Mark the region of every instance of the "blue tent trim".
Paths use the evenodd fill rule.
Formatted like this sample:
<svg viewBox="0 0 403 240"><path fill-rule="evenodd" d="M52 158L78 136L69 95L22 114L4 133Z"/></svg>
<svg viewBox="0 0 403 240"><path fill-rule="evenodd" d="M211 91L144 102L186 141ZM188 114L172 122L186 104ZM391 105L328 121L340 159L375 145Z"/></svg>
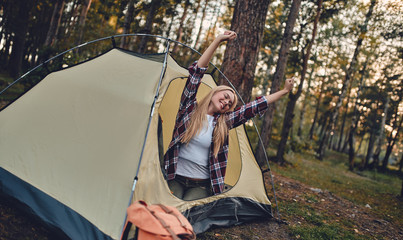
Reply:
<svg viewBox="0 0 403 240"><path fill-rule="evenodd" d="M112 238L99 230L97 227L72 209L53 198L4 169L0 167L0 194L8 196L21 202L24 209L22 210L30 212L38 217L47 225L60 230L68 237L72 239L86 239L91 240L95 239L104 240L111 240Z"/></svg>

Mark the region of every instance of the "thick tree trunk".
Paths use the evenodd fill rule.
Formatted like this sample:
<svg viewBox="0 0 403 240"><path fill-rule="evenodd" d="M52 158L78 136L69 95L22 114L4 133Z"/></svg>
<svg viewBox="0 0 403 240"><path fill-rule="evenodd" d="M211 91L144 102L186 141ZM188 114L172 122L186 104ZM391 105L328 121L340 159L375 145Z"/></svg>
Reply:
<svg viewBox="0 0 403 240"><path fill-rule="evenodd" d="M277 153L277 161L281 164L284 162L285 146L287 142L289 134L290 129L292 128L294 115L294 111L296 103L302 92L304 81L308 66L308 61L310 57L312 47L316 37L317 29L322 9L322 4L323 0L318 0L317 4L317 8L315 17L311 40L308 43L305 54L303 54L303 59L300 83L297 91L294 95L293 91L289 93L289 101L287 105L286 113L284 118L281 138Z"/></svg>
<svg viewBox="0 0 403 240"><path fill-rule="evenodd" d="M371 4L368 11L363 25L362 24L361 30L359 35L354 53L351 61L349 67L346 72L345 77L341 91L341 93L339 97L330 119L329 130L325 134L324 139L321 143L317 152L318 153L318 157L321 161L323 159L326 149L326 142L329 137L329 133L334 129L334 126L337 121L338 116L340 107L345 97L348 88L351 83L354 72L357 64L358 56L360 52L363 41L368 30L367 29L368 24L373 12L373 10L376 4L376 0L371 0Z"/></svg>
<svg viewBox="0 0 403 240"><path fill-rule="evenodd" d="M271 87L271 93L277 92L280 88L281 83L284 77L288 59L289 51L291 44L294 26L297 18L301 3L301 0L294 0L292 3L289 15L288 16L282 42L280 49L279 56ZM262 140L263 144L259 141L255 154L258 161L261 165L265 163L265 150L268 146L271 136L272 124L274 115L275 107L275 103L271 103L269 107L264 116L261 133Z"/></svg>
<svg viewBox="0 0 403 240"><path fill-rule="evenodd" d="M234 10L231 26L231 30L235 31L238 35L237 39L227 44L222 65L222 71L233 84L240 94L242 99L247 103L250 99L259 51L267 14L268 6L271 0L245 0L243 1L237 1ZM220 80L220 84L228 84L222 77Z"/></svg>
<svg viewBox="0 0 403 240"><path fill-rule="evenodd" d="M64 0L58 0L55 4L50 23L49 30L48 30L44 45L45 46L53 46L55 42L57 34L58 34L59 27L61 20L65 2Z"/></svg>
<svg viewBox="0 0 403 240"><path fill-rule="evenodd" d="M152 29L152 27L155 17L155 15L157 11L160 6L162 0L153 0L151 3L149 11L147 15L145 24L141 32L146 34L150 34ZM144 53L147 47L147 37L142 37L138 50L140 53Z"/></svg>

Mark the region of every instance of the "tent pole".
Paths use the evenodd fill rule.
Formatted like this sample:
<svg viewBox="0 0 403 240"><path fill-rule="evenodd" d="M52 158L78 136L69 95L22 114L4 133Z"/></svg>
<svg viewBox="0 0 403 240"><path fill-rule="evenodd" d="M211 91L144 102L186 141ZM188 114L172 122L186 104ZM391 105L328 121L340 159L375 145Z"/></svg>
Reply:
<svg viewBox="0 0 403 240"><path fill-rule="evenodd" d="M164 60L159 80L154 98L152 106L146 131L141 152L139 159L139 161L134 179L132 188L129 201L127 206L131 205L135 189L138 179L138 175L145 147L152 118L154 114L156 100L157 100L159 95L159 91L164 74L166 68L167 58L171 41L169 40L171 39L167 39L167 42L165 48L165 53ZM126 211L123 225L121 231L121 235L123 234L125 223L126 225L127 217L127 213Z"/></svg>

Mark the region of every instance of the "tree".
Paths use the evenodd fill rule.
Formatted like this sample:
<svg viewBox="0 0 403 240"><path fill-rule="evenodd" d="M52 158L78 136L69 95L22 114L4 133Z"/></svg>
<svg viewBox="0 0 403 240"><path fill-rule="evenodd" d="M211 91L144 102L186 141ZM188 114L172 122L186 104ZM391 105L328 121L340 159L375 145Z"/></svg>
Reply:
<svg viewBox="0 0 403 240"><path fill-rule="evenodd" d="M294 25L298 16L298 14L301 2L300 0L294 0L292 3L289 15L288 16L281 46L279 53L279 58L277 62L276 70L274 75L271 87L271 93L277 92L280 88L281 83L284 78L289 52L290 47L293 33ZM262 141L258 143L256 150L256 157L261 165L264 164L265 157L264 152L267 147L270 140L274 113L275 109L275 103L270 104L268 109L264 116L261 133Z"/></svg>
<svg viewBox="0 0 403 240"><path fill-rule="evenodd" d="M20 74L24 55L24 51L26 40L26 35L27 37L30 16L30 12L35 4L35 1L29 1L27 2L20 0L13 2L18 9L18 15L14 17L12 24L12 28L14 33L12 40L12 51L9 62L9 73L13 78L17 78Z"/></svg>
<svg viewBox="0 0 403 240"><path fill-rule="evenodd" d="M132 31L129 30L131 29L130 27L134 17L135 3L138 1L136 0L129 0L126 7L124 8L128 7L127 8L124 18L123 29L123 34L128 34ZM128 42L127 37L123 37L120 46L122 48L128 48Z"/></svg>
<svg viewBox="0 0 403 240"><path fill-rule="evenodd" d="M312 36L309 42L305 46L306 51L302 53L303 58L301 76L299 85L296 93L290 92L289 94L289 98L286 109L281 135L281 139L278 148L276 157L278 162L283 163L284 161L284 157L285 149L289 134L289 132L292 127L295 106L298 99L301 95L304 82L305 76L307 72L308 65L308 61L310 57L312 47L316 36L318 24L322 9L322 0L317 0L317 8L316 13L313 24Z"/></svg>
<svg viewBox="0 0 403 240"><path fill-rule="evenodd" d="M54 5L54 9L52 15L48 32L46 38L45 43L44 41L44 46L51 46L55 43L56 37L58 33L59 27L61 20L65 2L64 0L58 0Z"/></svg>
<svg viewBox="0 0 403 240"><path fill-rule="evenodd" d="M242 98L246 102L250 100L251 92L253 85L256 67L266 18L269 2L269 0L238 0L235 5L231 26L231 30L235 31L238 35L237 40L231 42L227 45L221 69L224 74L230 79L240 94ZM226 80L221 78L220 81L221 84L226 84Z"/></svg>
<svg viewBox="0 0 403 240"><path fill-rule="evenodd" d="M330 118L329 127L322 138L319 147L317 151L319 160L322 160L324 156L328 139L331 133L334 129L335 124L337 121L339 110L346 95L348 87L351 83L353 74L355 73L357 64L358 56L361 50L361 47L368 29L368 24L373 12L373 10L376 4L376 0L371 0L370 6L365 18L363 25L361 26L358 38L353 56L350 62L349 68L346 70L345 77L341 91L335 107Z"/></svg>

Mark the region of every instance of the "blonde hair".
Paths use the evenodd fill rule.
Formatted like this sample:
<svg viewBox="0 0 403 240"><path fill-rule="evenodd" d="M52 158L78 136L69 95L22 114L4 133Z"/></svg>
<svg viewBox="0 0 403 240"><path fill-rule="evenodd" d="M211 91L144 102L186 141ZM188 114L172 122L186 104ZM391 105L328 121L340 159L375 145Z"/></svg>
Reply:
<svg viewBox="0 0 403 240"><path fill-rule="evenodd" d="M188 128L181 140L182 143L187 143L202 130L203 126L206 122L206 117L209 105L214 94L218 92L227 90L231 91L234 95L234 100L231 106L227 111L233 111L237 104L237 95L233 89L225 85L221 85L214 88L201 100L196 107L196 108L191 116L190 123ZM214 144L213 153L216 158L220 148L223 146L225 139L228 135L229 131L228 127L226 123L226 114L221 114L217 121L216 126L213 133L213 146Z"/></svg>

